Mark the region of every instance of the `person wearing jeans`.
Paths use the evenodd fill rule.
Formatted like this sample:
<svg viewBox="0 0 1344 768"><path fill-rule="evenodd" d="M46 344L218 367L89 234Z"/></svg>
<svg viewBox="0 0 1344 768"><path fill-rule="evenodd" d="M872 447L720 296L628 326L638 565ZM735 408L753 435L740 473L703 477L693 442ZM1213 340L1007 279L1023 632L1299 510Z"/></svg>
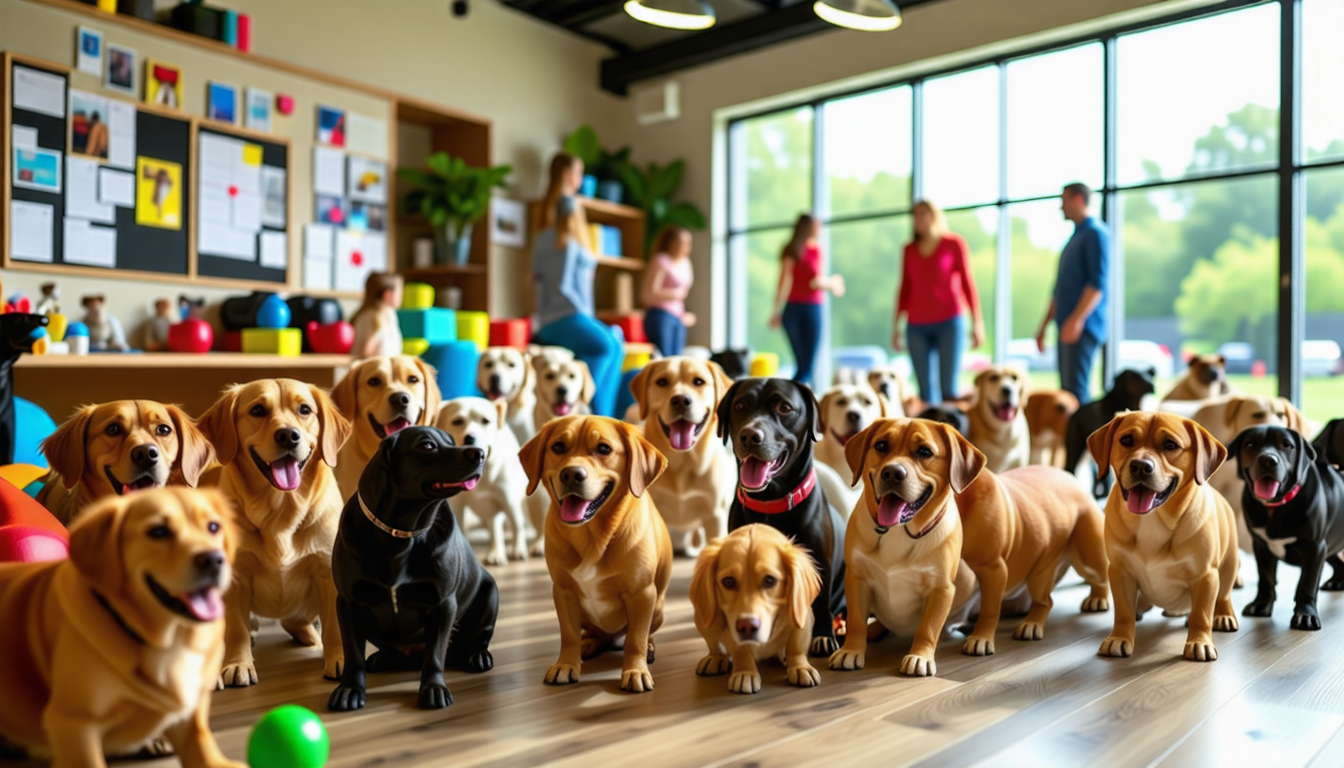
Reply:
<svg viewBox="0 0 1344 768"><path fill-rule="evenodd" d="M958 397L958 382L966 337L965 309L969 309L972 319L971 337L974 348L983 344L985 333L977 291L969 263L968 246L961 237L948 231L942 211L931 201L919 201L913 209L914 237L904 250L901 282L898 291L892 343L897 352L907 347L922 399L931 405ZM903 314L907 322L904 345L900 328ZM933 360L936 354L938 366L935 371Z"/></svg>
<svg viewBox="0 0 1344 768"><path fill-rule="evenodd" d="M1075 396L1081 405L1090 402L1091 373L1096 353L1107 333L1106 289L1109 272L1110 241L1107 229L1092 217L1089 208L1091 191L1085 184L1076 183L1065 186L1061 196L1061 209L1065 218L1075 223L1075 230L1060 256L1056 283L1052 299L1036 336L1037 346L1044 353L1046 332L1051 321L1058 321L1058 364L1062 388Z"/></svg>
<svg viewBox="0 0 1344 768"><path fill-rule="evenodd" d="M774 310L770 322L771 328L783 327L795 358L794 381L812 385L816 360L820 349L824 292L829 291L838 298L845 293L845 283L840 275L826 275L824 260L819 243L821 232L820 219L805 213L796 220L793 234L781 254L781 270Z"/></svg>
<svg viewBox="0 0 1344 768"><path fill-rule="evenodd" d="M687 329L696 322L695 314L686 311L685 305L693 280L690 253L692 239L690 231L677 225L668 225L660 233L652 256L647 264L640 298L646 309L643 323L646 336L664 357L681 355L686 343Z"/></svg>

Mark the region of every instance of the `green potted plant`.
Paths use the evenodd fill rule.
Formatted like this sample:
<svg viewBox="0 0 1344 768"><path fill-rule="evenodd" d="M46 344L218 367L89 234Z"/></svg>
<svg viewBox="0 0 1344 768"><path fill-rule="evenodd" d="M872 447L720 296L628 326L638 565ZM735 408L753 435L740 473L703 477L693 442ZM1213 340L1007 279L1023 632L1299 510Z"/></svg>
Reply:
<svg viewBox="0 0 1344 768"><path fill-rule="evenodd" d="M419 187L407 195L403 202L405 213L422 214L436 230L437 251L439 263L466 264L469 260L472 228L487 212L494 188L503 188L513 167L507 165L481 168L467 165L463 159L450 156L447 152L438 152L428 158L424 169L400 168L397 176Z"/></svg>
<svg viewBox="0 0 1344 768"><path fill-rule="evenodd" d="M591 126L584 124L567 137L562 145L565 152L579 158L585 165L585 175L580 192L585 196L596 197L621 204L624 197L624 168L629 164L630 148L626 147L610 152L603 148L596 132Z"/></svg>
<svg viewBox="0 0 1344 768"><path fill-rule="evenodd" d="M672 199L680 185L684 171L684 161L676 160L664 166L652 162L643 171L636 165L627 163L621 172L633 204L644 211L646 219L644 250L646 257L654 239L665 226L676 225L697 230L705 229L705 220L701 211L693 204L686 202L673 203Z"/></svg>

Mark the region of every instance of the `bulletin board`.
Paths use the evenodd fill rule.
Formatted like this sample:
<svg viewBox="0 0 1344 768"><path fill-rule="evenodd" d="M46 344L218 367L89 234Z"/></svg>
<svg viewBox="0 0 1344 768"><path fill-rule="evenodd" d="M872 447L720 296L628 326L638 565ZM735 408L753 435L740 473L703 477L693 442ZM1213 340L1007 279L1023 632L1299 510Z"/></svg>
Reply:
<svg viewBox="0 0 1344 768"><path fill-rule="evenodd" d="M197 185L194 189L199 213L196 229L197 275L203 278L224 278L285 284L289 275L290 178L288 141L274 137L202 123L197 134ZM238 209L258 205L261 211L242 216L253 220L240 229ZM219 167L221 163L211 159L222 155L223 162L236 167ZM241 182L241 178L255 175L253 182ZM248 188L250 183L256 183L255 191ZM251 203L253 194L261 196Z"/></svg>

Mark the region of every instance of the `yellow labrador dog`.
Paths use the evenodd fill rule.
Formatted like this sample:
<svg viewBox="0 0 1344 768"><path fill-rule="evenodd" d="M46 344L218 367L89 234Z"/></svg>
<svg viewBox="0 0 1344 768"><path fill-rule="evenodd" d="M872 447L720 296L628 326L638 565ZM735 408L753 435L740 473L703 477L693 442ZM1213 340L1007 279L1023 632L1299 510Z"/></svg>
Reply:
<svg viewBox="0 0 1344 768"><path fill-rule="evenodd" d="M595 383L587 366L583 361L575 359L565 359L561 356L544 355L534 358L536 382L535 389L536 401L533 414L534 427L538 429L550 420L569 415L586 415L591 413L590 404L595 392Z"/></svg>
<svg viewBox="0 0 1344 768"><path fill-rule="evenodd" d="M534 414L536 402L535 374L531 356L520 350L510 347L488 347L481 355L477 368L477 386L490 402L503 402L506 406L506 422L520 446L535 434Z"/></svg>
<svg viewBox="0 0 1344 768"><path fill-rule="evenodd" d="M351 423L352 433L342 448L336 464L336 475L342 499L348 499L357 491L360 476L377 449L382 439L409 426L433 425L439 409L440 394L434 369L419 358L403 355L369 358L355 363L348 374L331 391L332 400Z"/></svg>
<svg viewBox="0 0 1344 768"><path fill-rule="evenodd" d="M861 495L857 482L853 485L843 480L852 477L845 455L845 447L853 437L876 421L888 417L887 399L867 385L840 385L829 388L821 399L819 414L822 437L816 444L815 456L818 461L834 470L842 485L843 492L840 498L833 498L827 487L828 497L846 519Z"/></svg>
<svg viewBox="0 0 1344 768"><path fill-rule="evenodd" d="M867 374L867 381L870 387L886 400L887 410L890 417L913 416L919 411L920 401L907 380L893 364L871 369Z"/></svg>
<svg viewBox="0 0 1344 768"><path fill-rule="evenodd" d="M1029 426L1024 411L1027 395L1027 374L1016 366L991 366L975 378L976 401L969 414L969 438L972 444L983 453L986 459L985 469L997 473L1024 466L1029 463L1031 450Z"/></svg>

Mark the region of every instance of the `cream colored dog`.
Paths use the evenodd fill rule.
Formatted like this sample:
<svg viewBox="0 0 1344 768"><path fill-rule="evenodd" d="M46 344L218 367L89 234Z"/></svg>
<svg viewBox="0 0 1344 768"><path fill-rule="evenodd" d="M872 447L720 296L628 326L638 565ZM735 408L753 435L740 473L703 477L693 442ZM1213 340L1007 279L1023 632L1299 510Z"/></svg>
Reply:
<svg viewBox="0 0 1344 768"><path fill-rule="evenodd" d="M991 366L975 378L976 401L969 413L970 430L969 439L986 457L985 468L993 472L1002 472L1029 464L1031 448L1029 427L1024 411L1027 395L1027 375L1016 366Z"/></svg>
<svg viewBox="0 0 1344 768"><path fill-rule="evenodd" d="M912 416L919 411L920 400L906 379L894 365L875 367L867 373L867 381L870 387L887 401L887 409L889 417Z"/></svg>
<svg viewBox="0 0 1344 768"><path fill-rule="evenodd" d="M536 404L535 375L531 357L526 353L511 347L489 347L481 354L477 369L477 386L491 402L504 402L507 407L506 422L520 445L535 434L534 413Z"/></svg>
<svg viewBox="0 0 1344 768"><path fill-rule="evenodd" d="M533 358L536 380L535 390L536 400L533 413L534 427L539 430L541 426L553 419L568 415L588 415L591 411L589 405L595 393L595 383L587 365L582 360L564 358L558 355L544 355Z"/></svg>
<svg viewBox="0 0 1344 768"><path fill-rule="evenodd" d="M838 498L832 497L827 489L829 499L846 519L862 493L858 483L852 486L843 480L852 476L845 455L845 448L849 440L877 420L888 417L887 399L867 385L835 385L826 391L820 402L819 416L822 435L815 448L815 457L821 463L833 469L842 483L843 494Z"/></svg>

